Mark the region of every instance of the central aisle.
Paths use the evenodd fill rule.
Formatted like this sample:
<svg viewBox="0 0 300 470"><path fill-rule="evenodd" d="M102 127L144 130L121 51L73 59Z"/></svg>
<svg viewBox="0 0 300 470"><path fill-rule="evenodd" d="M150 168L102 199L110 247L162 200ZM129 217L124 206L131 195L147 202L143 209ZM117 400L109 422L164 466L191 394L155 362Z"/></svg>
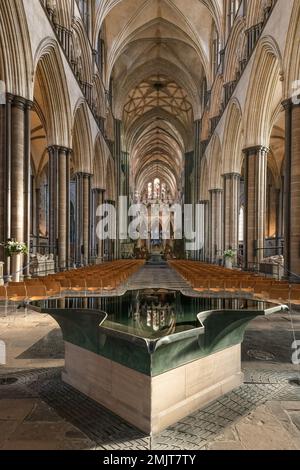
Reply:
<svg viewBox="0 0 300 470"><path fill-rule="evenodd" d="M136 289L159 288L180 290L184 291L191 290L190 285L173 269L169 265L165 264L166 265L160 265L155 266L151 265L147 265L143 266L140 270L133 274L128 281L127 287L130 289Z"/></svg>

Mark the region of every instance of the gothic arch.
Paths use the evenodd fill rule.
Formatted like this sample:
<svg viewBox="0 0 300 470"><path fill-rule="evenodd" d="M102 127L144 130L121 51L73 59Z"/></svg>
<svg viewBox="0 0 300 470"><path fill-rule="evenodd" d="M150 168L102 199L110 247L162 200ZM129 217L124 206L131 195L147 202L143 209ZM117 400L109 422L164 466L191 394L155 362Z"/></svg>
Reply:
<svg viewBox="0 0 300 470"><path fill-rule="evenodd" d="M222 102L223 94L223 76L219 74L216 78L215 82L214 83L211 96L212 96L210 110L210 117L212 118L217 116L220 114Z"/></svg>
<svg viewBox="0 0 300 470"><path fill-rule="evenodd" d="M201 161L200 168L200 191L199 200L201 201L205 201L209 200L209 182L208 165L207 160L204 156Z"/></svg>
<svg viewBox="0 0 300 470"><path fill-rule="evenodd" d="M107 181L106 180L107 158L106 154L105 145L103 141L103 137L99 134L96 139L95 144L94 156L93 173L93 187L100 189L106 189L106 185Z"/></svg>
<svg viewBox="0 0 300 470"><path fill-rule="evenodd" d="M230 37L226 47L225 63L224 80L224 84L231 82L235 80L240 69L240 62L243 58L246 45L245 24L245 18L239 18L234 24Z"/></svg>
<svg viewBox="0 0 300 470"><path fill-rule="evenodd" d="M272 113L282 99L282 85L280 81L280 76L282 72L282 62L278 46L272 37L266 36L259 42L250 78L246 101L244 126L245 130L245 141L246 147L261 145L268 147L271 128Z"/></svg>
<svg viewBox="0 0 300 470"><path fill-rule="evenodd" d="M263 9L261 0L251 0L247 2L247 13L246 17L247 27L248 28L261 22L262 22L263 18Z"/></svg>
<svg viewBox="0 0 300 470"><path fill-rule="evenodd" d="M300 80L299 74L300 68L300 2L294 2L289 29L287 36L285 51L284 56L284 70L286 71L284 96L286 99L292 96L295 91L299 96L299 91L300 85L297 86L295 82Z"/></svg>
<svg viewBox="0 0 300 470"><path fill-rule="evenodd" d="M70 147L71 135L71 119L70 100L66 78L64 69L57 43L52 38L45 38L38 47L35 58L35 82L34 92L41 100L44 114L47 124L47 133L48 145L58 145Z"/></svg>
<svg viewBox="0 0 300 470"><path fill-rule="evenodd" d="M208 158L209 174L209 189L221 189L222 187L221 171L222 165L222 153L220 141L218 134L214 134L210 146Z"/></svg>
<svg viewBox="0 0 300 470"><path fill-rule="evenodd" d="M87 41L86 34L83 28L82 22L77 18L72 25L73 34L72 43L72 60L76 65L77 74L80 81L85 83L92 84L92 78L93 74L92 65L90 57L90 50L89 45Z"/></svg>
<svg viewBox="0 0 300 470"><path fill-rule="evenodd" d="M31 50L31 45L27 27L23 3L21 0L10 1L8 0L2 0L0 3L0 27L1 31L0 38L0 50L2 51L3 57L0 56L0 67L1 79L6 83L6 91L14 95L22 96L27 99L32 99L32 83L33 61Z"/></svg>
<svg viewBox="0 0 300 470"><path fill-rule="evenodd" d="M225 127L225 131L223 139L223 155L222 159L223 165L223 172L224 174L228 173L239 172L241 166L242 152L242 142L243 138L242 127L242 114L240 105L237 99L233 99L229 104L226 119Z"/></svg>
<svg viewBox="0 0 300 470"><path fill-rule="evenodd" d="M71 30L71 25L72 19L71 15L70 0L46 0L46 8L48 12L52 17L54 23L64 27Z"/></svg>
<svg viewBox="0 0 300 470"><path fill-rule="evenodd" d="M107 163L106 178L106 188L105 199L109 201L116 201L116 196L115 175L115 166L114 161L111 156L108 159Z"/></svg>
<svg viewBox="0 0 300 470"><path fill-rule="evenodd" d="M85 101L80 100L75 108L73 130L73 140L74 168L74 172L82 172L92 174L93 166L93 148L91 131L88 111L87 106Z"/></svg>

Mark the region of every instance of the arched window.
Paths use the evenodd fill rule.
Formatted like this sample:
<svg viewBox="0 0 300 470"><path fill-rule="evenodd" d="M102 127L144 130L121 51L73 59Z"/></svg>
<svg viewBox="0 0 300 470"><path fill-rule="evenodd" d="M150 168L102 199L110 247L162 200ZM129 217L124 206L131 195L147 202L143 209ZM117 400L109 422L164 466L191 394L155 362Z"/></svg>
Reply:
<svg viewBox="0 0 300 470"><path fill-rule="evenodd" d="M154 188L153 195L154 199L160 199L160 181L157 177L154 181Z"/></svg>
<svg viewBox="0 0 300 470"><path fill-rule="evenodd" d="M162 183L161 188L161 198L163 202L166 201L167 197L167 187L165 183Z"/></svg>

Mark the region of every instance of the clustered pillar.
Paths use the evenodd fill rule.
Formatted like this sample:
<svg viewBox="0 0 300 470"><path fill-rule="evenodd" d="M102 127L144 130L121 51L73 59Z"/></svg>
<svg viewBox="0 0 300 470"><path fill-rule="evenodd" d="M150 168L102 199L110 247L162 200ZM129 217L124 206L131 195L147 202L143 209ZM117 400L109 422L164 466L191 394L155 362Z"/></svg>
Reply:
<svg viewBox="0 0 300 470"><path fill-rule="evenodd" d="M209 206L210 202L208 200L204 200L199 202L199 203L202 207L202 224L201 222L202 227L202 231L201 235L203 244L202 250L200 250L200 261L204 262L208 262L209 260Z"/></svg>
<svg viewBox="0 0 300 470"><path fill-rule="evenodd" d="M23 97L6 94L6 104L0 105L0 149L1 161L0 178L1 190L0 213L0 223L1 243L9 239L14 239L19 242L26 242L30 247L30 174L31 170L30 165L30 111L32 107L32 102L25 99ZM29 255L24 258L24 275L30 276L30 257ZM9 277L11 273L10 270L10 263L8 258L6 265L5 274ZM2 250L1 258L4 259L4 254Z"/></svg>
<svg viewBox="0 0 300 470"><path fill-rule="evenodd" d="M286 134L285 165L284 198L284 224L285 246L285 273L286 277L293 281L299 281L300 267L300 104L294 103L290 100L283 103L285 109L286 119L285 130Z"/></svg>
<svg viewBox="0 0 300 470"><path fill-rule="evenodd" d="M97 237L97 264L99 264L103 261L104 253L104 243L102 239ZM96 209L97 211L98 207L103 205L104 203L104 197L105 191L101 189L97 189L97 205ZM99 222L100 218L98 217L96 212L96 219L97 223Z"/></svg>
<svg viewBox="0 0 300 470"><path fill-rule="evenodd" d="M265 239L266 209L266 196L267 174L267 162L268 148L261 146L256 146L244 150L245 156L245 197L246 201L245 226L245 234L244 238L245 244L244 253L244 261L246 269L258 266L261 261L264 257Z"/></svg>
<svg viewBox="0 0 300 470"><path fill-rule="evenodd" d="M225 250L231 249L235 251L237 255L239 244L239 226L240 194L240 184L241 176L236 173L231 173L223 175L224 183L224 225L223 223L224 231L224 246Z"/></svg>
<svg viewBox="0 0 300 470"><path fill-rule="evenodd" d="M91 183L91 175L86 173L76 173L76 261L77 266L86 265L90 263L91 256L90 247L91 247L90 240L91 227L90 220L90 205Z"/></svg>
<svg viewBox="0 0 300 470"><path fill-rule="evenodd" d="M223 205L222 203L223 189L211 189L210 192L210 225L211 229L210 234L210 254L211 262L215 263L219 261L223 255L222 251L223 251L222 223L222 209Z"/></svg>
<svg viewBox="0 0 300 470"><path fill-rule="evenodd" d="M70 177L70 159L71 151L65 147L53 146L48 149L49 155L49 220L48 224L49 230L49 244L50 252L54 254L60 270L66 270L70 265Z"/></svg>

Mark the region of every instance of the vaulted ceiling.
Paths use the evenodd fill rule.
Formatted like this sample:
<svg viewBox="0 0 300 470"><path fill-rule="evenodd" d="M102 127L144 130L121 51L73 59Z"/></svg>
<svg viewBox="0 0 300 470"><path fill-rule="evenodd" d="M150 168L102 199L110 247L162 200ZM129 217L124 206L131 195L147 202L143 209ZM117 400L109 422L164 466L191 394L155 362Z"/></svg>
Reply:
<svg viewBox="0 0 300 470"><path fill-rule="evenodd" d="M180 188L184 153L193 148L193 122L202 116L200 93L202 81L205 76L209 86L212 81L211 70L210 46L213 28L217 28L221 38L222 30L223 0L102 0L99 4L97 16L98 34L100 30L105 38L107 51L106 88L113 77L114 111L115 117L123 121L123 145L130 155L133 172L133 183L139 186L146 182L148 174L168 180L175 191Z"/></svg>

